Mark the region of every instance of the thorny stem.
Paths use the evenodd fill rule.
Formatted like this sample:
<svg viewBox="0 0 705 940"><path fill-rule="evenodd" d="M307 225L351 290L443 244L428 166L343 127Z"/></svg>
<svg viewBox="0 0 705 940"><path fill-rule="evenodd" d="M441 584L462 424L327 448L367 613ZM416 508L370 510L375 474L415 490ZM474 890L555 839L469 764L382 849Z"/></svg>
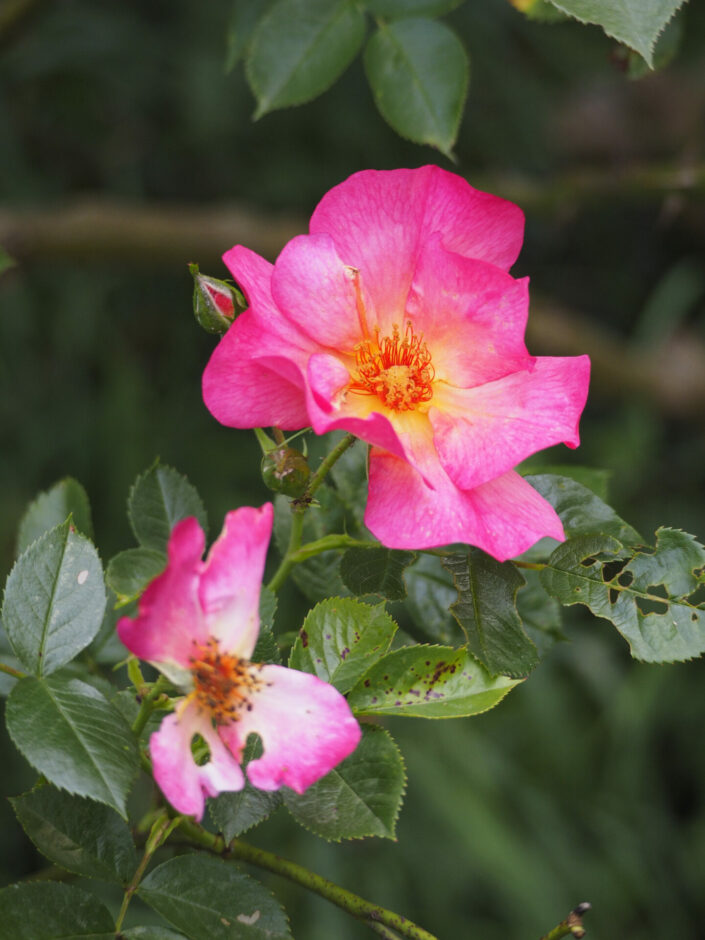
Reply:
<svg viewBox="0 0 705 940"><path fill-rule="evenodd" d="M541 940L559 940L564 937L568 936L577 938L579 940L585 936L585 930L582 923L582 917L591 907L590 902L583 902L570 912L567 918L542 937Z"/></svg>
<svg viewBox="0 0 705 940"><path fill-rule="evenodd" d="M20 679L25 678L27 674L10 666L7 664L0 662L0 672L3 672L15 678Z"/></svg>
<svg viewBox="0 0 705 940"><path fill-rule="evenodd" d="M295 564L305 559L296 557L301 545L305 512L310 504L312 498L330 470L347 449L355 442L356 438L348 433L331 451L325 458L316 472L312 477L304 495L292 503L292 524L288 547L285 555L280 565L268 585L269 589L275 592L280 588Z"/></svg>
<svg viewBox="0 0 705 940"><path fill-rule="evenodd" d="M138 866L130 883L125 890L121 907L115 925L116 934L120 931L123 922L130 902L152 857L156 851L166 840L174 829L179 825L180 817L170 818L165 811L157 818L152 827L146 842L144 855Z"/></svg>
<svg viewBox="0 0 705 940"><path fill-rule="evenodd" d="M400 936L409 940L438 940L435 936L401 915L378 906L358 896L296 863L237 839L228 844L219 836L212 834L190 820L182 817L179 824L180 831L192 842L210 851L227 858L236 858L281 876L319 895L347 912L387 940L393 940L395 932ZM380 926L387 931L380 931Z"/></svg>

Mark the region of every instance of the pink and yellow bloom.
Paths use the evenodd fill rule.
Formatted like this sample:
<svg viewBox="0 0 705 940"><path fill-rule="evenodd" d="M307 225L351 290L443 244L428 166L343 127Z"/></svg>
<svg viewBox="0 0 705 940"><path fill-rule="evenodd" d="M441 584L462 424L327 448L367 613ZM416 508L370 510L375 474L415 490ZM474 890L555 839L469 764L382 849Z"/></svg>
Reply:
<svg viewBox="0 0 705 940"><path fill-rule="evenodd" d="M523 341L528 311L528 281L509 276L523 239L523 215L516 205L473 189L465 180L431 165L414 170L358 172L326 194L312 215L309 234L293 238L272 265L245 247L235 245L223 258L250 304L221 340L204 373L203 390L206 407L225 425L236 427L276 426L289 431L311 425L317 434L343 428L371 445L366 525L381 542L391 548L425 548L459 541L476 545L501 560L518 555L543 536L564 538L561 522L552 507L513 469L536 450L561 442L578 446L578 421L588 393L589 357L531 357Z"/></svg>
<svg viewBox="0 0 705 940"><path fill-rule="evenodd" d="M247 765L247 775L252 785L267 791L287 786L301 793L356 749L361 731L343 696L329 684L312 675L275 665L264 665L250 662L259 632L259 600L261 580L272 526L272 506L268 503L260 509L245 507L227 514L223 529L204 562L205 535L195 518L184 519L175 526L168 545L168 563L165 571L151 582L140 599L137 617L120 619L116 630L125 646L139 658L151 662L188 693L151 737L149 745L155 780L176 810L201 818L206 798L225 790L241 790L246 783L240 760L250 732L261 737L264 754ZM209 761L200 765L193 759L192 741L199 734L209 748Z"/></svg>

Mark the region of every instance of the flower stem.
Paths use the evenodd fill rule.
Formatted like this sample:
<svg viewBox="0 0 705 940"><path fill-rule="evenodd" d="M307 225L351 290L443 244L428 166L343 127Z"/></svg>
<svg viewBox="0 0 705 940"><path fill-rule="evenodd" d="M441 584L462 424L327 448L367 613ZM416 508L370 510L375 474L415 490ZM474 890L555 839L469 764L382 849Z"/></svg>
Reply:
<svg viewBox="0 0 705 940"><path fill-rule="evenodd" d="M169 684L168 680L163 676L159 677L147 695L143 698L139 712L132 725L132 731L138 738L144 728L149 718L156 706L156 701L161 695L164 690Z"/></svg>
<svg viewBox="0 0 705 940"><path fill-rule="evenodd" d="M3 672L15 678L20 679L25 678L27 674L10 666L7 664L0 662L0 672Z"/></svg>
<svg viewBox="0 0 705 940"><path fill-rule="evenodd" d="M534 563L517 560L512 560L513 565L519 568L534 570L543 570L548 566L544 563Z"/></svg>
<svg viewBox="0 0 705 940"><path fill-rule="evenodd" d="M401 915L378 906L358 896L296 863L237 839L228 844L222 838L209 832L190 820L182 817L179 824L180 830L190 841L219 855L238 859L281 876L319 895L344 910L382 936L392 940L394 932L409 940L438 940L433 935ZM387 929L386 934L378 929L379 925Z"/></svg>
<svg viewBox="0 0 705 940"><path fill-rule="evenodd" d="M582 923L582 917L591 907L590 902L583 902L570 912L567 918L542 937L541 940L558 940L568 936L580 939L585 936L585 930Z"/></svg>
<svg viewBox="0 0 705 940"><path fill-rule="evenodd" d="M137 868L130 883L125 890L121 907L115 925L115 932L119 933L132 897L137 888L149 862L156 851L166 840L174 829L179 825L180 817L170 818L164 810L153 824L146 842L144 855Z"/></svg>
<svg viewBox="0 0 705 940"><path fill-rule="evenodd" d="M296 563L300 563L325 551L353 548L371 549L380 547L379 542L355 539L345 534L331 534L303 545L292 555L292 560Z"/></svg>
<svg viewBox="0 0 705 940"><path fill-rule="evenodd" d="M280 588L295 564L306 559L296 557L301 545L303 531L304 517L313 496L324 480L329 471L348 448L357 440L352 434L348 434L337 444L325 458L316 472L312 477L304 495L292 503L292 524L289 541L286 553L279 567L267 586L271 590L275 592Z"/></svg>

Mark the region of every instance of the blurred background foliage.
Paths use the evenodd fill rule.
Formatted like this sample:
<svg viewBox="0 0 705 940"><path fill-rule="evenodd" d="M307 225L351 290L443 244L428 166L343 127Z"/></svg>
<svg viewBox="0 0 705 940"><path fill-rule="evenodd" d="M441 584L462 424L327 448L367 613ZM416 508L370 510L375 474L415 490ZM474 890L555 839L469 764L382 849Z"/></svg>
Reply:
<svg viewBox="0 0 705 940"><path fill-rule="evenodd" d="M249 120L255 106L241 71L224 73L229 2L44 0L0 33L0 243L19 263L0 278L0 570L11 567L17 521L32 495L68 473L83 481L92 499L96 538L104 560L131 543L124 507L129 484L157 456L188 474L204 496L215 529L227 508L268 499L258 474L258 449L252 434L219 428L200 402L199 377L214 342L193 323L187 261L198 261L205 274L226 275L217 255L237 237L220 236L218 213L228 206L244 210L261 243L276 244L281 225L292 235L326 189L357 169L451 163L396 136L376 112L358 60L325 95L307 106ZM644 534L665 523L705 536L703 484L705 389L705 5L692 2L683 12L681 50L669 68L630 82L621 52L597 28L530 22L504 0L465 3L448 17L471 56L472 76L454 167L476 185L521 202L527 213L527 242L514 273L532 275L535 325L530 344L535 353L591 352L597 368L577 455L557 451L546 458L609 467L612 505ZM489 714L461 722L396 724L392 729L408 761L409 787L396 844L371 841L330 847L277 814L253 839L425 925L441 937L537 937L582 900L591 900L590 937L642 940L700 937L705 916L704 663L649 667L632 662L615 631L571 609L567 636L525 685ZM319 899L272 880L300 940L363 937L367 932ZM0 884L11 882L44 866L3 803L0 807ZM2 744L2 795L17 794L34 778L5 738ZM174 237L158 244L129 224L142 211L175 212L166 225ZM280 615L281 630L297 628L305 603L292 589ZM92 207L87 234L72 235L76 205Z"/></svg>

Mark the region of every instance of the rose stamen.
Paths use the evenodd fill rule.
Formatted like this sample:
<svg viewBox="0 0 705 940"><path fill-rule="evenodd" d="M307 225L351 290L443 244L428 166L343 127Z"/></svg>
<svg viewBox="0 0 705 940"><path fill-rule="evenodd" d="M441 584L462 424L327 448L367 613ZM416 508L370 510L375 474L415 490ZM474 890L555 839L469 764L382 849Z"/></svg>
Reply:
<svg viewBox="0 0 705 940"><path fill-rule="evenodd" d="M433 381L435 377L431 356L423 339L414 333L411 322L407 322L403 338L398 326L394 325L392 335L380 339L378 327L373 338L367 338L355 347L357 373L349 386L349 390L363 394L374 394L386 405L396 411L414 410L418 405L430 401L433 396Z"/></svg>
<svg viewBox="0 0 705 940"><path fill-rule="evenodd" d="M195 696L200 705L209 712L216 726L238 721L242 710L251 710L252 706L250 699L251 694L260 690L265 685L259 674L263 667L229 653L220 652L217 639L212 637L204 644L194 644L194 654L189 660L194 683Z"/></svg>

